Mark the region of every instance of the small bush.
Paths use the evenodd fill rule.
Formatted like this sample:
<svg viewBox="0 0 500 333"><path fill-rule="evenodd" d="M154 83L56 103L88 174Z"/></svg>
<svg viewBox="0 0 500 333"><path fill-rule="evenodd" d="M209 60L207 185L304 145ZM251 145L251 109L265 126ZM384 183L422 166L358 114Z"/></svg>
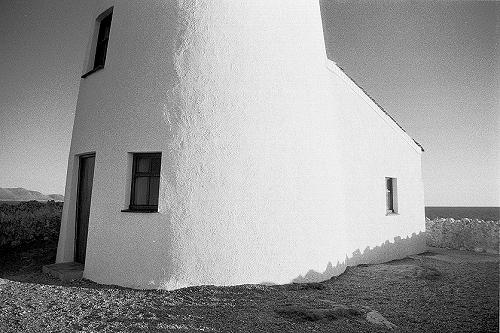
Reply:
<svg viewBox="0 0 500 333"><path fill-rule="evenodd" d="M27 202L21 202L17 204L5 203L0 203L0 247L13 247L30 243L38 240L51 241L56 242L58 239L63 203L51 201L45 202L29 201Z"/></svg>

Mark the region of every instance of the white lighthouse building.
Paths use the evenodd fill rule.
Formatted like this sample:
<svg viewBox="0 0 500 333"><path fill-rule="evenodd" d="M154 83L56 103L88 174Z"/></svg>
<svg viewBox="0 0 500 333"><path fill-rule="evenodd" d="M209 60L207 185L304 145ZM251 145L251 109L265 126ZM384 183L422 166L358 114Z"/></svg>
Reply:
<svg viewBox="0 0 500 333"><path fill-rule="evenodd" d="M84 277L97 282L141 288L169 288L207 284L224 285L323 280L341 272L348 264L378 262L402 257L423 250L424 210L420 147L364 92L333 62L326 58L319 4L317 0L169 0L123 1L102 0L97 2L78 99L69 158L64 207L57 256L57 263L76 261L84 264Z"/></svg>

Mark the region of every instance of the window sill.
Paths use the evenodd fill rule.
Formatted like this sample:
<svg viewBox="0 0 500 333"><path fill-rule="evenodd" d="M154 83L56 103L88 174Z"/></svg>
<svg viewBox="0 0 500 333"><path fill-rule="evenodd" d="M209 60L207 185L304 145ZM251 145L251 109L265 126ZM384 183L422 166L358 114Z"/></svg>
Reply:
<svg viewBox="0 0 500 333"><path fill-rule="evenodd" d="M146 210L130 209L123 209L125 210L121 210L121 212L132 213L158 213L158 210Z"/></svg>
<svg viewBox="0 0 500 333"><path fill-rule="evenodd" d="M400 214L392 212L388 212L387 211L386 216L397 216Z"/></svg>
<svg viewBox="0 0 500 333"><path fill-rule="evenodd" d="M101 65L99 66L98 66L94 68L88 72L82 75L81 78L85 78L90 75L104 68L104 67L105 66Z"/></svg>

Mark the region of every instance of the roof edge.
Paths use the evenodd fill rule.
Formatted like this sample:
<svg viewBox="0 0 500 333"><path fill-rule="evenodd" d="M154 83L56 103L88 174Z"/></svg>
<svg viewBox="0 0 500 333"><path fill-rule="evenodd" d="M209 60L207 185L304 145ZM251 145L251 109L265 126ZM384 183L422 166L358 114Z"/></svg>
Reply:
<svg viewBox="0 0 500 333"><path fill-rule="evenodd" d="M400 129L408 140L411 145L415 148L413 145L417 146L420 151L423 152L425 151L422 145L410 136L402 126L372 97L367 93L367 91L358 84L338 65L333 61L329 59L326 59L326 66L330 71L338 76L343 80L356 92L364 97L368 98L371 103L373 103L372 108L380 114L379 110L394 124Z"/></svg>

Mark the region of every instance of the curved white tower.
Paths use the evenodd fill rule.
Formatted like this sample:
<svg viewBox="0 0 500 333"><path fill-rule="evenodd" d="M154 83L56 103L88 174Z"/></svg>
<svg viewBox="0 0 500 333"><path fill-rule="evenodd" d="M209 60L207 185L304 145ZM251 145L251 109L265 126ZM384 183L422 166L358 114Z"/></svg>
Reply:
<svg viewBox="0 0 500 333"><path fill-rule="evenodd" d="M346 254L356 249L421 230L424 223L420 173L420 153L405 135L384 123L386 134L372 134L375 139L347 133L348 121L365 123L357 111L344 104L356 94L341 74L328 70L318 1L307 0L185 1L150 0L119 2L98 0L95 13L96 21L84 73L95 68L101 19L113 11L104 67L95 69L81 81L69 161L65 203L57 262L73 261L75 257L75 224L79 217L79 180L83 154L95 152L95 166L87 236L84 276L98 282L145 288L165 287L170 288L201 284L286 283L311 270L324 272L330 262L344 261ZM350 212L350 172L356 164L356 139L375 144L388 136L396 137L397 153L410 156L395 166L410 173L412 194L407 200L417 199L416 207L408 205L408 215L395 217L378 236L351 237L352 223L371 223L380 217L372 216L377 207L359 207L367 212ZM158 212L129 212L134 153L161 153ZM379 170L375 179L382 187L374 202L382 205L380 216L385 216L384 170ZM391 122L378 114L375 121ZM369 109L365 101L358 109ZM352 140L346 148L346 134ZM400 217L407 223L395 222Z"/></svg>

